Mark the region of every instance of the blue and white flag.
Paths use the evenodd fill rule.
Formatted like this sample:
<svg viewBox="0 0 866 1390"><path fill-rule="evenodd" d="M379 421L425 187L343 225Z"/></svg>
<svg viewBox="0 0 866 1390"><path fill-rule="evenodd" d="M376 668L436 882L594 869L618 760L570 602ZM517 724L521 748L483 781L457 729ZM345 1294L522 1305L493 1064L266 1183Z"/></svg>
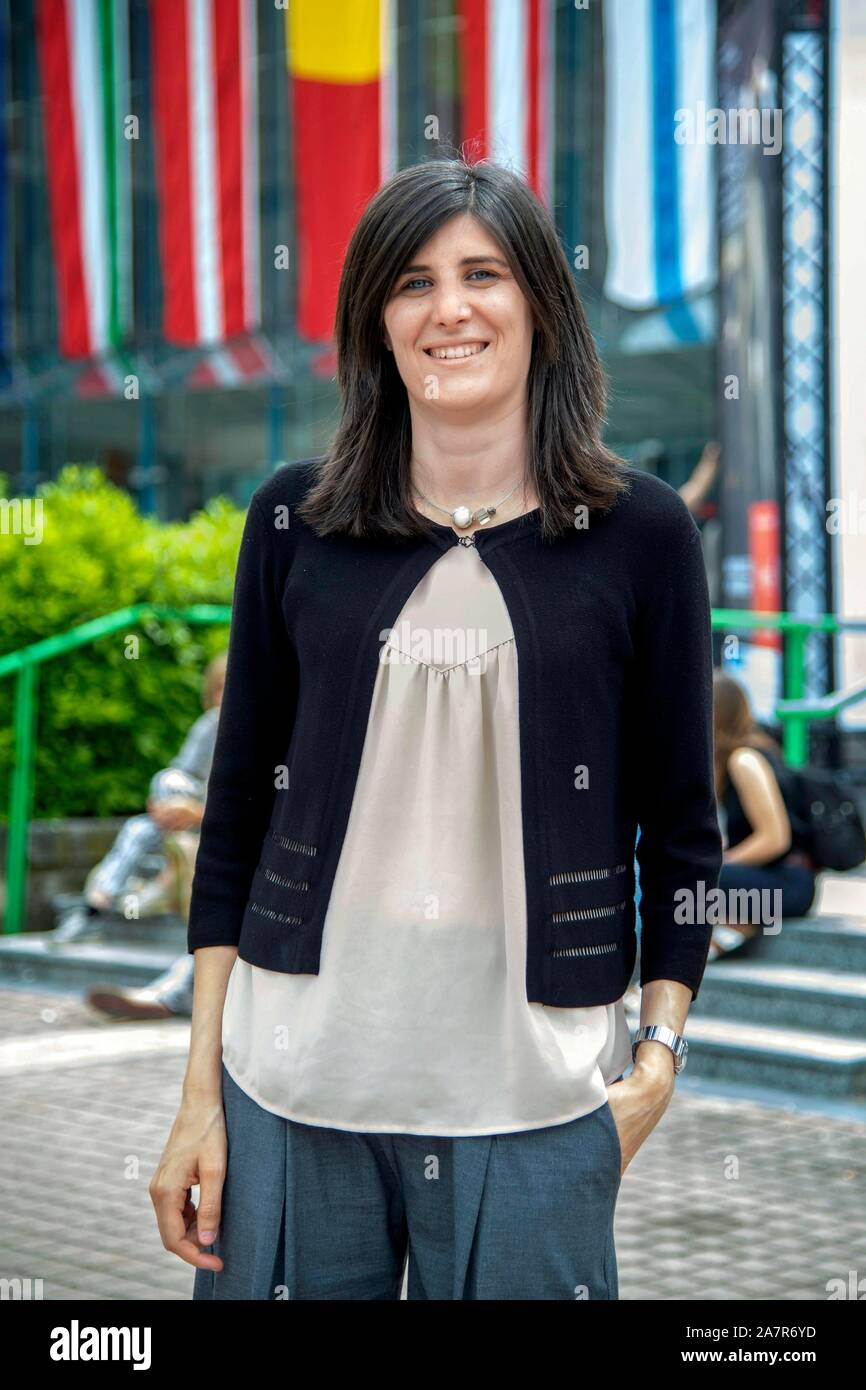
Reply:
<svg viewBox="0 0 866 1390"><path fill-rule="evenodd" d="M635 310L670 304L711 287L717 278L715 152L699 125L704 114L715 105L716 0L604 0L605 101L605 207L607 263L604 293L609 300Z"/></svg>

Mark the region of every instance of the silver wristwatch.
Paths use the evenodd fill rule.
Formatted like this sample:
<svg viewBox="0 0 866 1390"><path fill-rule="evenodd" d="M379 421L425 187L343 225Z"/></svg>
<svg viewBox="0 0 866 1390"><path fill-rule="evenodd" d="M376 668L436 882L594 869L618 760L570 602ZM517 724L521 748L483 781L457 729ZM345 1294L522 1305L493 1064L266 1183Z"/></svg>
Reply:
<svg viewBox="0 0 866 1390"><path fill-rule="evenodd" d="M632 1044L632 1051L633 1063L636 1059L636 1052L638 1044L645 1040L659 1041L670 1048L674 1055L674 1069L676 1074L680 1073L686 1065L688 1044L685 1038L666 1026L660 1025L647 1025L639 1028L634 1037Z"/></svg>

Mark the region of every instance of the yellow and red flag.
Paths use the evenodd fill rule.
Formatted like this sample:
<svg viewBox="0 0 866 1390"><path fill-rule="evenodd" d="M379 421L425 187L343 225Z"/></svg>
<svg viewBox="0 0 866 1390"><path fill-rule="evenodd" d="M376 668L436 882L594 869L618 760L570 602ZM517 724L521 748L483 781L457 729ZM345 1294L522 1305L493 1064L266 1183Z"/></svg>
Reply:
<svg viewBox="0 0 866 1390"><path fill-rule="evenodd" d="M298 335L310 341L325 341L332 337L340 271L351 234L367 202L393 171L394 129L392 72L393 0L340 0L339 5L322 0L293 0L286 11L288 63L292 109L294 177L296 181L297 233Z"/></svg>

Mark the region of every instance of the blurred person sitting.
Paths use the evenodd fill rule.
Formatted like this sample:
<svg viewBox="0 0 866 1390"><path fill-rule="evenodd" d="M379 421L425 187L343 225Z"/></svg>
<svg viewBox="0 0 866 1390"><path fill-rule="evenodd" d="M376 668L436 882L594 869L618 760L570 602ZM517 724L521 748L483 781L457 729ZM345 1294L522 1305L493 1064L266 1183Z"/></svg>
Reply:
<svg viewBox="0 0 866 1390"><path fill-rule="evenodd" d="M101 938L109 914L123 912L130 899L134 900L137 917L172 911L186 918L208 776L212 762L225 675L226 653L220 654L207 665L203 681L202 700L205 712L195 721L175 759L152 777L145 812L131 817L124 823L107 855L87 874L81 903L67 910L48 938L53 945ZM159 871L147 875L155 862Z"/></svg>
<svg viewBox="0 0 866 1390"><path fill-rule="evenodd" d="M796 805L793 774L786 764L777 741L758 727L745 690L737 681L717 670L714 674L715 781L718 813L723 836L723 860L718 886L730 904L734 890L779 890L782 917L800 917L808 911L814 900L816 880L815 866L790 813ZM730 953L759 931L761 923L734 921L715 926L707 960L712 961Z"/></svg>

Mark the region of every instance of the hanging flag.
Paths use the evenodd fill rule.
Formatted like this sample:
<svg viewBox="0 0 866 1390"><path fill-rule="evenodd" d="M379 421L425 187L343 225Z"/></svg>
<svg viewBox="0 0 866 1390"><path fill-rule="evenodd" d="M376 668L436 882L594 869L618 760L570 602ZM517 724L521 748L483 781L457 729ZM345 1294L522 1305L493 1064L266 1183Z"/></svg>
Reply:
<svg viewBox="0 0 866 1390"><path fill-rule="evenodd" d="M151 0L150 7L161 256L164 301L163 332L167 341L181 345L217 343L248 331L260 321L259 258L259 185L258 170L255 0Z"/></svg>
<svg viewBox="0 0 866 1390"><path fill-rule="evenodd" d="M98 363L92 363L82 369L74 385L75 394L82 398L90 399L119 398L123 393L126 381L126 373L130 370L115 355L109 355Z"/></svg>
<svg viewBox="0 0 866 1390"><path fill-rule="evenodd" d="M338 286L344 257L352 232L366 204L395 168L393 58L395 29L394 0L340 0L339 5L316 0L292 0L287 10L286 45L292 104L293 154L297 216L297 329L299 337L316 342L332 338Z"/></svg>
<svg viewBox="0 0 866 1390"><path fill-rule="evenodd" d="M229 345L211 348L187 375L184 384L187 389L226 389L274 379L275 365L268 343L259 334L252 334Z"/></svg>
<svg viewBox="0 0 866 1390"><path fill-rule="evenodd" d="M129 112L128 81L128 0L37 0L37 40L41 72L45 152L62 355L73 359L99 355L118 345L129 330L131 317L132 243L130 233L130 149L123 123Z"/></svg>
<svg viewBox="0 0 866 1390"><path fill-rule="evenodd" d="M459 0L461 88L463 97L462 135L468 159L487 159L506 165L522 176L545 205L550 206L553 173L554 87L554 5L552 0Z"/></svg>
<svg viewBox="0 0 866 1390"><path fill-rule="evenodd" d="M717 275L715 234L716 208L713 150L701 125L702 116L715 105L716 0L607 0L603 8L605 83L605 164L604 173L607 262L604 292L608 299L634 310L667 304L712 287Z"/></svg>

